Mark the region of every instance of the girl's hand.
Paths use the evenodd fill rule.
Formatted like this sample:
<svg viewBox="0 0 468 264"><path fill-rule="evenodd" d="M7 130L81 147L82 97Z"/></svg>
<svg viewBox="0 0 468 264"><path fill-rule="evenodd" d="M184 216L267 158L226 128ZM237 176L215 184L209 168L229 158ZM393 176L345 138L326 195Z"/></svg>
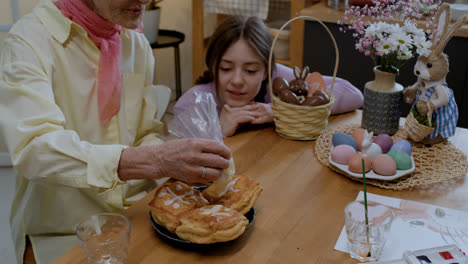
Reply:
<svg viewBox="0 0 468 264"><path fill-rule="evenodd" d="M253 112L254 118L255 119L250 122L253 124L261 124L273 122L273 115L271 107L271 104L259 103L255 103L256 108Z"/></svg>
<svg viewBox="0 0 468 264"><path fill-rule="evenodd" d="M220 118L220 122L222 133L224 137L232 136L238 128L239 124L244 123L249 123L255 121L255 116L254 112L256 112L258 107L254 104L246 105L242 107L230 107L229 105L225 104L222 110Z"/></svg>

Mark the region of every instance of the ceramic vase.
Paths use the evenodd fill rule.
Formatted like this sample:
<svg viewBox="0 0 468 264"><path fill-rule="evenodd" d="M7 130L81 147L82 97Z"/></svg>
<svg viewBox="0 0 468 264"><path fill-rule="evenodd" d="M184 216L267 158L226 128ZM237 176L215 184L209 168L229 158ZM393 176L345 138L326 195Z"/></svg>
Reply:
<svg viewBox="0 0 468 264"><path fill-rule="evenodd" d="M403 90L403 86L395 82L396 74L379 70L378 67L374 67L375 80L366 83L364 90L364 104L362 114L362 121L361 126L369 131L374 133L374 135L383 134L394 135L399 129L399 123Z"/></svg>
<svg viewBox="0 0 468 264"><path fill-rule="evenodd" d="M160 18L161 8L157 7L159 8L147 10L143 13L144 35L148 40L150 44L155 43L156 43L158 37L159 25Z"/></svg>

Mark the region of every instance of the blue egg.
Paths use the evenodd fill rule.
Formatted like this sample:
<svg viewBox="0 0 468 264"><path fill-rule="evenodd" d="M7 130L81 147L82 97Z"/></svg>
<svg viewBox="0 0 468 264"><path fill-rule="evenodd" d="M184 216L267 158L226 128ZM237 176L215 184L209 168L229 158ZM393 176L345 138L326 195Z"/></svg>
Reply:
<svg viewBox="0 0 468 264"><path fill-rule="evenodd" d="M400 150L406 153L411 157L412 147L411 143L405 140L401 140L396 142L391 146L390 150L391 150L395 149Z"/></svg>
<svg viewBox="0 0 468 264"><path fill-rule="evenodd" d="M358 151L358 145L355 139L351 136L345 133L335 133L332 137L333 146L344 145L348 145L352 147L357 151Z"/></svg>

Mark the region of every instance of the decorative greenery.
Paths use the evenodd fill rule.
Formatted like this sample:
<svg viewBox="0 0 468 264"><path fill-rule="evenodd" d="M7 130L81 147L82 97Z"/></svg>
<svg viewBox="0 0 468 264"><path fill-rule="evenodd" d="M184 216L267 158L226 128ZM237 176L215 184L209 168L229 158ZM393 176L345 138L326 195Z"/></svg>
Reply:
<svg viewBox="0 0 468 264"><path fill-rule="evenodd" d="M412 107L410 111L418 122L420 124L429 127L436 127L437 123L435 120L431 120L431 122L432 126L430 126L428 121L427 116L424 116L420 114L415 106L413 107Z"/></svg>
<svg viewBox="0 0 468 264"><path fill-rule="evenodd" d="M395 73L411 59L414 55L428 56L430 52L431 43L430 39L431 35L430 27L433 23L432 17L425 17L425 15L434 15L437 8L438 4L433 4L433 0L372 0L373 6L365 5L364 7L352 6L346 10L342 21L338 21L342 26L339 30L344 32L353 31L353 37L356 39L355 48L373 59L375 66L380 66L380 70ZM416 24L417 19L427 19L426 30L418 28ZM434 6L434 9L427 9L427 6Z"/></svg>

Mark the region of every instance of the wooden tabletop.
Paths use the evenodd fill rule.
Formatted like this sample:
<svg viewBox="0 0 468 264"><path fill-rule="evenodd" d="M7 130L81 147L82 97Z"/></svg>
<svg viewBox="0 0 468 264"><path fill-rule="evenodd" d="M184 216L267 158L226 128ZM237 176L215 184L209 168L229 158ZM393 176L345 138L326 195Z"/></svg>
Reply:
<svg viewBox="0 0 468 264"><path fill-rule="evenodd" d="M236 173L249 176L258 180L263 188L263 192L255 204L256 216L254 223L239 239L211 250L197 251L184 250L170 245L160 239L151 226L147 204L152 197L151 193L123 213L129 218L132 224L130 247L126 263L295 263L358 263L345 253L333 249L344 224L344 206L355 200L363 185L334 172L320 163L315 157L315 141L293 141L282 138L275 132L273 126L262 129L244 132L226 139L225 143L232 151L236 167ZM367 188L368 192L381 195L424 202L461 210L468 211L468 183L465 178L429 188L400 191L386 190L371 186ZM77 245L53 263L86 263L85 256ZM360 123L361 111L330 117L329 127L347 123ZM467 155L468 129L457 129L455 136L450 140Z"/></svg>

